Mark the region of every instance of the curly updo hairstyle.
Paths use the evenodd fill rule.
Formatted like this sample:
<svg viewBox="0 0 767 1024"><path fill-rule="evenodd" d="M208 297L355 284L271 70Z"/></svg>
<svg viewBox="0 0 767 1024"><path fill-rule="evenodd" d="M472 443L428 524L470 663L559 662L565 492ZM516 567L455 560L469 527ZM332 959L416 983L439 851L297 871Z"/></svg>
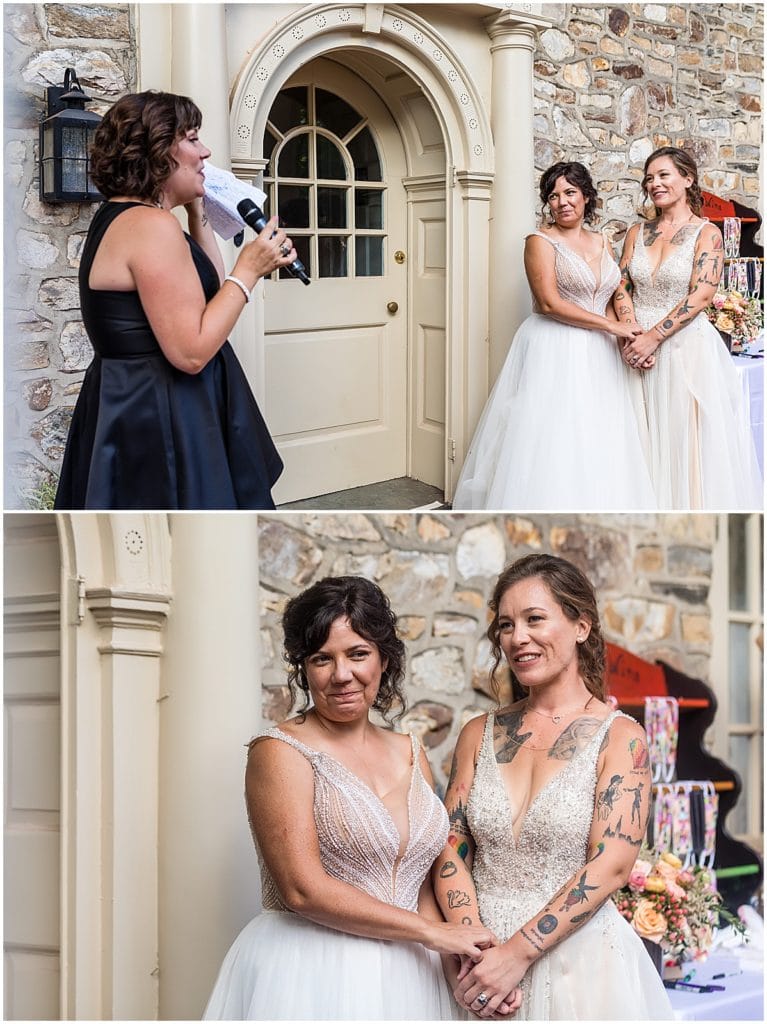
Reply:
<svg viewBox="0 0 767 1024"><path fill-rule="evenodd" d="M381 712L385 720L393 708L399 709L394 717L398 720L405 711L405 702L402 687L405 671L405 645L396 633L396 616L390 606L388 598L376 584L362 576L325 577L288 601L282 619L284 638L284 659L289 667L287 682L292 702L300 689L305 700L298 714L305 715L310 703L310 694L305 669L306 660L320 649L327 640L332 624L339 619L347 619L353 631L375 645L381 658L386 664L373 708Z"/></svg>
<svg viewBox="0 0 767 1024"><path fill-rule="evenodd" d="M120 98L105 115L95 133L91 162L91 174L94 184L107 199L116 196L135 196L152 203L160 203L163 185L178 165L170 153L174 144L189 131L199 129L202 121L201 111L192 100L184 96L157 91L128 94Z"/></svg>
<svg viewBox="0 0 767 1024"><path fill-rule="evenodd" d="M582 163L575 161L563 161L554 164L542 173L539 185L539 192L544 214L550 194L553 190L557 180L562 176L570 184L576 186L584 196L585 202L584 220L591 225L598 219L597 208L597 192L589 171Z"/></svg>
<svg viewBox="0 0 767 1024"><path fill-rule="evenodd" d="M494 688L498 687L496 673L504 658L500 643L499 605L508 588L524 579L539 578L544 582L568 619L575 622L582 618L590 622L590 632L584 642L576 645L580 673L589 692L600 700L604 700L606 692L605 679L606 654L594 589L584 574L572 563L560 557L544 554L534 554L520 558L505 569L499 577L489 603L493 617L487 632L494 660L491 676ZM515 700L528 692L511 672Z"/></svg>
<svg viewBox="0 0 767 1024"><path fill-rule="evenodd" d="M671 146L664 146L654 151L645 161L642 188L645 198L645 202L649 200L647 188L647 176L650 165L657 159L663 157L669 157L678 171L683 176L691 176L693 180L686 190L687 202L695 216L699 215L703 205L703 200L698 178L698 168L693 156L686 150ZM658 207L654 207L656 216L660 215L661 211Z"/></svg>

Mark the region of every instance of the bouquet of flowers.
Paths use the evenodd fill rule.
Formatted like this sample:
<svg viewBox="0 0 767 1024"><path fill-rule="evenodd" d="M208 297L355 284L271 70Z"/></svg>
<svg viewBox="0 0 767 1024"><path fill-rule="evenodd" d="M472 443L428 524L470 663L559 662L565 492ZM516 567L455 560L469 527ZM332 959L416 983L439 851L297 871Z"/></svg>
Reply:
<svg viewBox="0 0 767 1024"><path fill-rule="evenodd" d="M761 305L757 298L747 298L734 289L729 291L717 291L711 304L706 311L708 318L719 331L731 336L731 351L736 352L741 351L756 338L762 327L763 319Z"/></svg>
<svg viewBox="0 0 767 1024"><path fill-rule="evenodd" d="M707 869L697 867L683 869L682 861L671 853L643 849L633 868L627 885L612 896L619 911L632 925L640 937L660 945L666 959L676 963L685 960L705 959L711 946L715 929L722 921L733 926L741 934L746 931L742 922L722 905L721 897L713 887L711 875Z"/></svg>

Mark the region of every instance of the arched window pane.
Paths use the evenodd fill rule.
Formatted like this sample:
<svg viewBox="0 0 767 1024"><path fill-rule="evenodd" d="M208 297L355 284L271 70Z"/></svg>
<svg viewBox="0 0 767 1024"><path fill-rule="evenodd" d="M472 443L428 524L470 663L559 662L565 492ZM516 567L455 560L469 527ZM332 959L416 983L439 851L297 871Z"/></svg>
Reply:
<svg viewBox="0 0 767 1024"><path fill-rule="evenodd" d="M359 114L345 101L339 97L322 89L316 89L316 124L331 131L340 138L346 136L352 128L362 120Z"/></svg>
<svg viewBox="0 0 767 1024"><path fill-rule="evenodd" d="M338 148L331 140L319 134L316 141L317 153L317 177L322 179L341 180L346 180L346 170L342 155Z"/></svg>
<svg viewBox="0 0 767 1024"><path fill-rule="evenodd" d="M368 237L357 236L356 243L355 274L359 277L382 276L383 270L383 240L382 236Z"/></svg>
<svg viewBox="0 0 767 1024"><path fill-rule="evenodd" d="M288 229L303 228L310 228L310 186L302 186L283 184L279 186L277 211L280 217L281 225Z"/></svg>
<svg viewBox="0 0 767 1024"><path fill-rule="evenodd" d="M317 212L319 228L347 228L346 198L347 194L347 189L332 188L317 186Z"/></svg>
<svg viewBox="0 0 767 1024"><path fill-rule="evenodd" d="M287 134L291 129L308 123L307 87L293 87L281 90L270 111L269 119L283 134Z"/></svg>
<svg viewBox="0 0 767 1024"><path fill-rule="evenodd" d="M287 141L280 154L278 164L278 176L305 178L309 178L309 156L308 143L309 137L305 132Z"/></svg>
<svg viewBox="0 0 767 1024"><path fill-rule="evenodd" d="M273 170L271 166L271 161L274 148L277 142L276 138L268 127L264 132L263 147L263 157L268 162L264 170L264 174L270 178L273 174Z"/></svg>
<svg viewBox="0 0 767 1024"><path fill-rule="evenodd" d="M347 145L354 164L355 179L362 181L382 181L381 165L376 146L369 128L365 127Z"/></svg>
<svg viewBox="0 0 767 1024"><path fill-rule="evenodd" d="M378 189L355 189L355 228L383 229L383 191Z"/></svg>
<svg viewBox="0 0 767 1024"><path fill-rule="evenodd" d="M347 266L347 239L343 237L322 236L318 240L319 268L319 277L346 277L348 273Z"/></svg>

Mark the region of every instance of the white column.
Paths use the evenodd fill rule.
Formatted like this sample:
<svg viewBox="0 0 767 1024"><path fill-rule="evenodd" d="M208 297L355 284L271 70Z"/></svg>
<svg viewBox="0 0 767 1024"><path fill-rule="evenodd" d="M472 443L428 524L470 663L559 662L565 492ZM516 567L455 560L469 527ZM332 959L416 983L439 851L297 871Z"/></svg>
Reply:
<svg viewBox="0 0 767 1024"><path fill-rule="evenodd" d="M530 24L508 24L503 18L488 23L487 30L491 38L492 74L491 122L495 153L495 177L491 207L489 316L490 330L489 372L491 385L498 376L515 330L530 311L530 299L525 277L521 269L509 274L509 268L521 268L524 236L535 228L535 179L533 133L533 91L532 62L537 26Z"/></svg>
<svg viewBox="0 0 767 1024"><path fill-rule="evenodd" d="M261 701L257 518L256 514L172 514L170 518L174 601L168 629L161 698L160 905L160 1019L199 1019L224 954L240 929L260 909L258 867L248 827L243 796L247 741L259 731Z"/></svg>

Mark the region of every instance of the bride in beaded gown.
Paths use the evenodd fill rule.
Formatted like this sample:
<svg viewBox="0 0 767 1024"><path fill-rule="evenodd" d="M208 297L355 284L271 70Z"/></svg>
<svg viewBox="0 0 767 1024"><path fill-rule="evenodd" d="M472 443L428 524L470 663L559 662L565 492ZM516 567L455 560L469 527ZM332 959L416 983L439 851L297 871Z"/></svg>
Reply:
<svg viewBox="0 0 767 1024"><path fill-rule="evenodd" d="M642 404L640 373L622 363L618 338L630 339L625 326L605 316L621 277L605 237L583 228L583 222L593 218L597 195L585 166L577 163L560 163L543 173L540 190L541 200L551 209L551 228L527 236L525 262L535 310L519 327L476 429L454 494L453 509L576 510L615 510L654 509L656 504L647 464L645 415L638 419L636 411Z"/></svg>
<svg viewBox="0 0 767 1024"><path fill-rule="evenodd" d="M288 602L283 618L291 693L302 690L307 700L300 713L251 742L246 779L248 812L261 870L263 911L245 926L226 955L203 1018L211 1020L420 1020L466 1019L453 1000L443 974L440 954L478 957L493 937L483 926L445 922L436 905L429 872L448 837L447 812L430 785L428 762L417 740L383 729L368 720L371 707L385 715L401 700L405 647L396 633L396 619L379 587L360 576L323 579Z"/></svg>
<svg viewBox="0 0 767 1024"><path fill-rule="evenodd" d="M449 921L459 914L490 927L499 941L473 966L465 962L453 991L459 1004L481 1017L490 1017L511 988L521 984L522 998L517 1020L664 1020L673 1016L663 984L635 929L620 915L611 896L628 881L646 829L651 786L645 731L631 718L611 708L605 698L604 667L605 651L594 590L584 574L570 562L545 553L520 557L500 574L489 605L493 617L487 633L494 659L493 682L501 661L507 661L516 691L527 695L495 712L469 720L459 736L445 800L452 827L447 846L435 864L433 878L438 901ZM450 897L459 888L463 895L460 911L453 911Z"/></svg>
<svg viewBox="0 0 767 1024"><path fill-rule="evenodd" d="M718 228L696 216L700 208L696 166L690 155L674 147L663 147L647 158L644 185L656 206L657 220L632 227L626 237L622 264L627 270L626 280L631 286L627 304L646 333L636 340L637 354L651 351L656 365L642 375L645 408L648 417L650 470L660 509L750 510L763 508L763 484L752 437L743 389L730 355L705 312L721 276L722 240ZM681 225L666 227L672 216L680 219ZM630 344L623 355L630 360L635 347Z"/></svg>

